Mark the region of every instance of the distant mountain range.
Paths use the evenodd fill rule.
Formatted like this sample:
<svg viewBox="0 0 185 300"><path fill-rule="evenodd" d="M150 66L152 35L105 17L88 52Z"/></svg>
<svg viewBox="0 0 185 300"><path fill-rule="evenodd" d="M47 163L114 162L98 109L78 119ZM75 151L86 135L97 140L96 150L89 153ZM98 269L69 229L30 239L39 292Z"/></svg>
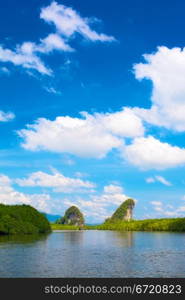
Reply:
<svg viewBox="0 0 185 300"><path fill-rule="evenodd" d="M56 215L44 213L49 222L54 222L60 218L61 218L61 215Z"/></svg>

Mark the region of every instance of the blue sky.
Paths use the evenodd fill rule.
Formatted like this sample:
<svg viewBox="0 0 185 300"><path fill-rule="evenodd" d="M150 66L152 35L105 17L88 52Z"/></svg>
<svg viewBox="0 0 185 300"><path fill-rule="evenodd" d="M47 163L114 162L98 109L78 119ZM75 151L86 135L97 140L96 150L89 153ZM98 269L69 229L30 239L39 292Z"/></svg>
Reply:
<svg viewBox="0 0 185 300"><path fill-rule="evenodd" d="M185 129L185 29L185 4L181 1L120 1L90 1L32 1L28 3L21 1L7 0L0 8L0 144L0 202L9 204L26 203L48 213L61 214L72 204L79 206L85 214L88 223L104 221L128 197L136 198L135 218L171 217L184 216L185 210L185 181L184 177L185 159L184 135Z"/></svg>

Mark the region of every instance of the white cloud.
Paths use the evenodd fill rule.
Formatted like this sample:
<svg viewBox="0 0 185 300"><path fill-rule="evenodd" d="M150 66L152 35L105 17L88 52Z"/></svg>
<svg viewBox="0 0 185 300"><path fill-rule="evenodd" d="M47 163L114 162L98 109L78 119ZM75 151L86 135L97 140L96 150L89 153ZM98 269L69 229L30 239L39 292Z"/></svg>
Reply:
<svg viewBox="0 0 185 300"><path fill-rule="evenodd" d="M15 50L11 50L0 46L0 61L3 62L10 62L12 63L16 66L22 66L23 68L30 69L34 69L43 74L50 75L51 75L52 71L46 67L39 57L33 52L32 47L32 43L24 43L21 47L17 46Z"/></svg>
<svg viewBox="0 0 185 300"><path fill-rule="evenodd" d="M71 46L66 43L66 42L62 37L55 33L56 34L49 34L46 38L42 39L41 40L41 44L35 47L37 48L35 49L37 52L48 53L52 52L54 50L58 50L68 52L73 52L74 50Z"/></svg>
<svg viewBox="0 0 185 300"><path fill-rule="evenodd" d="M146 178L146 182L149 183L154 183L155 181L156 180L152 177L148 177L150 178Z"/></svg>
<svg viewBox="0 0 185 300"><path fill-rule="evenodd" d="M5 122L13 120L15 117L14 113L10 112L6 112L8 113L1 111L0 112L0 122Z"/></svg>
<svg viewBox="0 0 185 300"><path fill-rule="evenodd" d="M43 87L45 91L46 90L48 93L56 95L61 95L62 94L61 91L60 91L53 87L49 87L45 86Z"/></svg>
<svg viewBox="0 0 185 300"><path fill-rule="evenodd" d="M112 113L108 113L104 114L97 113L96 112L95 117L98 123L102 124L102 126L113 134L122 137L128 137L132 138L137 136L141 136L143 135L145 130L144 129L141 119L134 114L132 110L132 109L125 107L120 111Z"/></svg>
<svg viewBox="0 0 185 300"><path fill-rule="evenodd" d="M90 19L86 18L82 18L74 9L61 5L54 1L50 4L50 5L42 9L41 12L40 17L49 23L53 23L56 27L57 31L63 36L68 39L73 36L77 33L83 36L83 37L92 41L110 42L115 40L115 38L102 33L98 33L90 28L89 23L90 23Z"/></svg>
<svg viewBox="0 0 185 300"><path fill-rule="evenodd" d="M14 64L16 66L21 66L24 68L29 69L33 69L37 71L42 74L48 75L52 75L52 70L50 68L46 67L44 63L39 56L39 52L41 54L47 54L55 50L62 51L66 51L70 52L74 50L69 46L69 45L65 43L64 39L57 34L49 34L46 38L42 39L41 40L40 44L36 44L32 42L24 42L20 45L17 45L15 49L13 50L1 47L0 45L0 61L5 62L10 62Z"/></svg>
<svg viewBox="0 0 185 300"><path fill-rule="evenodd" d="M110 184L112 185L105 186L104 189L104 193L107 194L121 194L123 192L123 188L121 186L117 185Z"/></svg>
<svg viewBox="0 0 185 300"><path fill-rule="evenodd" d="M151 201L150 203L155 206L162 206L162 202L160 201Z"/></svg>
<svg viewBox="0 0 185 300"><path fill-rule="evenodd" d="M152 209L155 211L159 212L159 213L164 211L162 205L163 207L163 203L159 201L151 201L150 203L152 204L154 208Z"/></svg>
<svg viewBox="0 0 185 300"><path fill-rule="evenodd" d="M72 205L77 205L87 218L91 218L95 222L101 222L105 220L105 218L110 217L117 207L129 197L124 194L122 186L114 185L105 186L102 193L96 194L89 193L88 197L83 198L82 195L78 196L79 186L90 191L94 184L87 181L83 181L79 179L68 178L58 173L52 175L42 172L37 172L31 174L28 178L18 179L11 179L7 176L0 174L0 203L11 205L14 204L25 204L30 205L41 211L51 213L57 213L62 215L67 208ZM26 194L15 189L14 184L18 184L22 187L32 187L57 188L61 188L61 193L70 191L73 194L67 197L54 198L54 195L48 193Z"/></svg>
<svg viewBox="0 0 185 300"><path fill-rule="evenodd" d="M180 206L175 209L171 204L165 204L160 201L152 201L150 202L153 206L153 210L157 213L157 217L159 218L170 217L176 218L174 217L184 217L185 207L185 206Z"/></svg>
<svg viewBox="0 0 185 300"><path fill-rule="evenodd" d="M43 187L52 188L54 192L70 193L75 192L85 192L85 189L87 193L91 192L95 190L91 190L95 187L95 184L88 181L84 181L84 180L78 178L74 178L66 177L62 174L58 172L53 170L53 174L49 174L44 172L39 171L37 172L31 173L28 178L20 179L16 179L15 181L18 185L22 186L37 187Z"/></svg>
<svg viewBox="0 0 185 300"><path fill-rule="evenodd" d="M70 166L75 165L75 161L69 157L69 156L64 154L63 159L62 157L62 162L65 166L66 165Z"/></svg>
<svg viewBox="0 0 185 300"><path fill-rule="evenodd" d="M158 212L161 212L165 215L162 207L160 206L154 206L154 210Z"/></svg>
<svg viewBox="0 0 185 300"><path fill-rule="evenodd" d="M164 169L181 165L185 164L185 149L177 147L178 146L173 146L167 143L163 143L151 136L147 137L135 138L131 145L124 146L122 155L127 158L128 161L134 165L142 169Z"/></svg>
<svg viewBox="0 0 185 300"><path fill-rule="evenodd" d="M92 200L96 203L101 203L102 206L116 205L120 205L123 202L129 198L129 197L122 193L113 193L115 194L105 193L105 191L102 195L98 196L93 196Z"/></svg>
<svg viewBox="0 0 185 300"><path fill-rule="evenodd" d="M92 157L101 158L114 148L117 148L123 145L123 137L131 137L143 135L144 129L139 118L134 116L132 112L128 108L116 113L97 113L93 115L82 113L83 118L73 118L68 116L62 117L57 117L53 122L44 118L38 119L35 124L27 125L27 129L21 129L18 133L23 139L23 148L30 150L47 150L57 152L64 152L77 155L83 157Z"/></svg>
<svg viewBox="0 0 185 300"><path fill-rule="evenodd" d="M167 186L171 186L172 184L167 180L163 177L158 175L155 176L155 177L157 181L158 181Z"/></svg>
<svg viewBox="0 0 185 300"><path fill-rule="evenodd" d="M178 212L185 212L185 206L182 206L178 208Z"/></svg>
<svg viewBox="0 0 185 300"><path fill-rule="evenodd" d="M31 205L38 209L38 210L46 212L50 211L51 201L50 195L46 194L25 194L14 189L12 185L12 180L7 176L1 174L0 177L0 203L9 205L18 204L24 204Z"/></svg>
<svg viewBox="0 0 185 300"><path fill-rule="evenodd" d="M185 120L184 116L185 108L185 49L175 48L170 49L164 46L158 48L157 52L152 54L145 54L144 56L146 63L140 63L135 65L134 67L136 78L140 80L144 78L151 80L153 84L152 99L152 105L150 109L138 108L134 108L134 112L144 120L149 123L159 126L163 126L169 129L179 131L185 131Z"/></svg>
<svg viewBox="0 0 185 300"><path fill-rule="evenodd" d="M42 9L40 16L43 19L47 22L55 24L57 31L48 35L44 38L40 39L40 43L37 44L33 42L28 41L24 42L13 49L6 48L0 45L0 61L4 63L10 62L16 66L20 66L26 69L32 69L42 74L52 76L52 70L48 67L44 63L40 56L46 54L56 51L70 52L75 51L69 44L71 37L74 33L78 33L82 35L87 39L94 41L98 41L105 42L114 40L114 38L101 33L99 34L95 31L90 28L88 24L90 19L86 18L83 18L74 10L63 5L59 5L54 1L49 6ZM4 66L4 69L0 69L6 73L7 73Z"/></svg>
<svg viewBox="0 0 185 300"><path fill-rule="evenodd" d="M165 210L167 211L162 211L163 218L164 216L168 217L172 217L173 218L178 217L182 217L182 214L178 214L178 212L176 211L171 211Z"/></svg>
<svg viewBox="0 0 185 300"><path fill-rule="evenodd" d="M83 178L84 177L88 177L89 176L88 173L80 172L76 171L78 172L75 172L74 176L75 174L75 177Z"/></svg>
<svg viewBox="0 0 185 300"><path fill-rule="evenodd" d="M155 175L157 176L147 178L146 181L148 183L153 183L157 181L167 186L171 186L172 184L167 180L163 177L158 175Z"/></svg>

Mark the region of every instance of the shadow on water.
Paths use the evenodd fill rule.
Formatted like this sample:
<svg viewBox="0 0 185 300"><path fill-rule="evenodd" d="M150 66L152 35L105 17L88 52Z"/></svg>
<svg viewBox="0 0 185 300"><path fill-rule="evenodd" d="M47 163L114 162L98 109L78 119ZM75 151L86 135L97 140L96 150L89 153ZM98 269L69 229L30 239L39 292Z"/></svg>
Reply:
<svg viewBox="0 0 185 300"><path fill-rule="evenodd" d="M37 235L0 235L0 245L3 244L12 244L10 243L17 244L31 244L39 241L43 241L47 239L48 238L48 234L39 234Z"/></svg>

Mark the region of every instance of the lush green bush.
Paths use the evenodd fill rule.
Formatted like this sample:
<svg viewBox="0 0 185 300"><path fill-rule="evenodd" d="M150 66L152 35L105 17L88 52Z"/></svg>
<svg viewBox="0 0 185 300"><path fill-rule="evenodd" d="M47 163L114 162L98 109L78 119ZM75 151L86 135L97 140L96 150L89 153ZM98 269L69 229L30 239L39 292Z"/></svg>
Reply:
<svg viewBox="0 0 185 300"><path fill-rule="evenodd" d="M52 231L53 230L78 230L81 228L78 226L72 225L68 225L60 224L54 223L56 224L51 224Z"/></svg>
<svg viewBox="0 0 185 300"><path fill-rule="evenodd" d="M6 205L0 204L0 234L31 234L46 233L51 231L51 228L49 223L45 216L34 208L28 205Z"/></svg>
<svg viewBox="0 0 185 300"><path fill-rule="evenodd" d="M185 218L171 218L167 219L155 219L137 220L133 220L129 222L125 221L116 221L112 222L111 220L107 220L104 224L96 226L92 226L94 227L91 229L108 230L113 230L134 231L177 231L181 232L185 231Z"/></svg>
<svg viewBox="0 0 185 300"><path fill-rule="evenodd" d="M106 222L100 225L84 225L83 228L85 230L110 230L131 231L168 231L181 232L185 232L185 218L171 218L167 219L150 219L142 220L122 221L117 221L111 222L110 218ZM80 230L79 226L73 226L65 225L53 224L52 227L53 230Z"/></svg>

